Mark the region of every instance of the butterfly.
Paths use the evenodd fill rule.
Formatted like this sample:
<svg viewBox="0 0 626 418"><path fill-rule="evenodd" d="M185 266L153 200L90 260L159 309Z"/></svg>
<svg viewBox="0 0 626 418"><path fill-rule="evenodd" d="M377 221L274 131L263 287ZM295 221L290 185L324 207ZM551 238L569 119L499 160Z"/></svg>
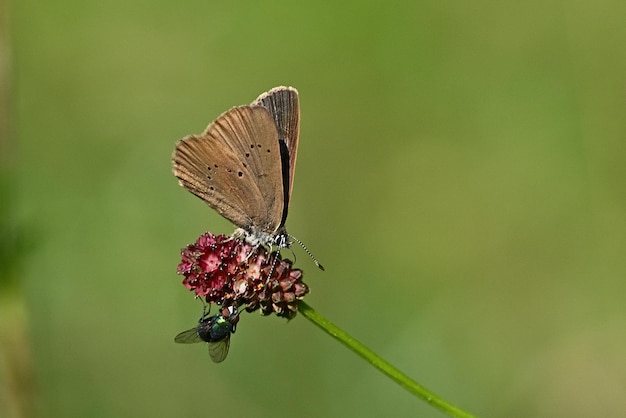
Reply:
<svg viewBox="0 0 626 418"><path fill-rule="evenodd" d="M280 86L262 94L249 105L235 107L225 112L209 125L202 134L187 136L178 142L173 153L173 172L183 187L204 201L221 215L237 226L247 242L253 245L276 246L280 249L290 245L289 236L286 231L285 226L293 184L299 135L299 101L297 89Z"/></svg>

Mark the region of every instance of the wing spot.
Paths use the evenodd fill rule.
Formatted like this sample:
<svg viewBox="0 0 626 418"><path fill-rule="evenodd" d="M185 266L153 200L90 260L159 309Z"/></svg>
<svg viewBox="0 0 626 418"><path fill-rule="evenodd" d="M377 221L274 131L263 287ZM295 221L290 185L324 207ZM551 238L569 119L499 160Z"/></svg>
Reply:
<svg viewBox="0 0 626 418"><path fill-rule="evenodd" d="M247 164L243 163L243 167L246 168L247 168Z"/></svg>
<svg viewBox="0 0 626 418"><path fill-rule="evenodd" d="M270 149L267 149L267 153L270 153L271 152Z"/></svg>
<svg viewBox="0 0 626 418"><path fill-rule="evenodd" d="M239 171L238 174L239 177L242 177L243 176L243 172L241 171Z"/></svg>
<svg viewBox="0 0 626 418"><path fill-rule="evenodd" d="M208 180L211 180L211 176L209 175L206 176Z"/></svg>
<svg viewBox="0 0 626 418"><path fill-rule="evenodd" d="M216 168L220 167L216 164L214 164L214 167Z"/></svg>
<svg viewBox="0 0 626 418"><path fill-rule="evenodd" d="M249 158L250 157L250 153L245 153L245 156Z"/></svg>
<svg viewBox="0 0 626 418"><path fill-rule="evenodd" d="M212 186L210 186L209 189L213 191L216 189Z"/></svg>
<svg viewBox="0 0 626 418"><path fill-rule="evenodd" d="M254 149L254 144L252 144L250 145L251 149Z"/></svg>

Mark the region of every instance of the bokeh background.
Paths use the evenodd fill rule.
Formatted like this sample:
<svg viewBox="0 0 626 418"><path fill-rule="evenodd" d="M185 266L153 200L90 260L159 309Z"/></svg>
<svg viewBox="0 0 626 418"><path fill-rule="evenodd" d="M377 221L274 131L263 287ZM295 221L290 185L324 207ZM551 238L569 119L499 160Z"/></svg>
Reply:
<svg viewBox="0 0 626 418"><path fill-rule="evenodd" d="M484 417L624 417L626 413L626 5L623 1L419 2L168 1L114 0L92 2L19 0L10 3L5 58L12 137L3 140L12 171L9 229L20 231L21 255L13 259L20 292L12 291L25 307L19 320L27 337L19 351L30 357L35 385L25 384L33 414L46 417L193 417L197 416L312 417L443 416L392 382L299 316L291 322L244 313L224 364L212 364L203 345L174 345L174 334L194 325L202 309L175 273L180 249L206 230L229 234L234 227L180 187L171 173L170 154L177 138L202 131L211 120L233 105L246 104L271 87L287 84L299 88L302 112L299 158L288 229L307 245L328 271L320 273L300 248L294 249L311 290L308 303L421 383L461 407ZM0 416L12 406L11 389L0 395Z"/></svg>

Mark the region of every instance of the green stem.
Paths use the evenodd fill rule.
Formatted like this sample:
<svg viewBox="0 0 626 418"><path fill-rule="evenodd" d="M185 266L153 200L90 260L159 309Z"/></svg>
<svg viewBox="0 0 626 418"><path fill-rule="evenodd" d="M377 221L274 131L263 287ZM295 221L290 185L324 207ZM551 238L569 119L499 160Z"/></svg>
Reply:
<svg viewBox="0 0 626 418"><path fill-rule="evenodd" d="M300 301L298 307L300 313L324 331L336 339L406 389L432 406L440 410L453 417L466 418L475 418L475 416L453 405L436 394L416 382L389 363L388 362L328 320L303 301Z"/></svg>

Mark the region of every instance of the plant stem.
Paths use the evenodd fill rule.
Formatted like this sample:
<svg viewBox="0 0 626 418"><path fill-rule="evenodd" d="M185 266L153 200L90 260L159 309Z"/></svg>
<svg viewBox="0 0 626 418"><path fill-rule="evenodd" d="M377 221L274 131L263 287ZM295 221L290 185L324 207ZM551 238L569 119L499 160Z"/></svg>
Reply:
<svg viewBox="0 0 626 418"><path fill-rule="evenodd" d="M464 418L476 418L475 416L453 405L439 396L413 380L364 345L360 342L332 323L303 301L300 301L298 307L300 313L324 331L339 341L389 377L403 387L432 406L440 410L453 417Z"/></svg>

